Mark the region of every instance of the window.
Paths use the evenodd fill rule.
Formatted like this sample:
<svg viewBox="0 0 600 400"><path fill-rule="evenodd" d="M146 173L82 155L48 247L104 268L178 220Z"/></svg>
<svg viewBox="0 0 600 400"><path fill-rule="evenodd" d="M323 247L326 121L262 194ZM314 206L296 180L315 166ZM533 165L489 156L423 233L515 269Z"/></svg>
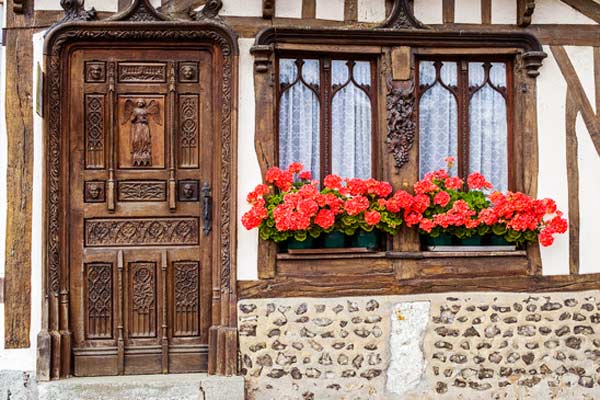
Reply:
<svg viewBox="0 0 600 400"><path fill-rule="evenodd" d="M279 166L286 167L292 162L302 162L306 168L312 171L314 178L322 178L331 172L344 177L353 177L366 178L371 177L373 169L372 139L375 123L374 113L376 109L374 101L376 92L373 61L346 58L334 59L322 57L308 57L306 58L280 58L278 65L279 71L278 100L278 132Z"/></svg>
<svg viewBox="0 0 600 400"><path fill-rule="evenodd" d="M511 104L510 93L511 81L510 66L508 62L468 59L420 60L418 71L418 87L419 167L421 178L425 173L445 167L444 157L453 156L458 161L451 172L465 178L471 172L482 172L498 190L507 190L512 186L510 154L511 154Z"/></svg>

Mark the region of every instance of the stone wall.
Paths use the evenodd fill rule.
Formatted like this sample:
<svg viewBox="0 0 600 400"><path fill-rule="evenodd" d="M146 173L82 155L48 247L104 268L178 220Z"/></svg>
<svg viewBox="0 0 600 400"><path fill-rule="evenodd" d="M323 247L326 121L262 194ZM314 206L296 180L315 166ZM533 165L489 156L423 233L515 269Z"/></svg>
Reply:
<svg viewBox="0 0 600 400"><path fill-rule="evenodd" d="M246 379L246 395L248 399L458 399L496 398L501 399L600 399L600 291L589 292L552 294L472 293L436 295L313 299L305 298L246 300L239 302L239 319L242 372Z"/></svg>

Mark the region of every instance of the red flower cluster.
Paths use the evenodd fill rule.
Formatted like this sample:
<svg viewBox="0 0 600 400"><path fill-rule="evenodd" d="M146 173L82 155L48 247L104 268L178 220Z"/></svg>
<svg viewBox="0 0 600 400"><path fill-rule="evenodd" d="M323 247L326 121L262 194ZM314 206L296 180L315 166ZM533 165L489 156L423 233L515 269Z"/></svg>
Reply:
<svg viewBox="0 0 600 400"><path fill-rule="evenodd" d="M399 225L404 221L408 227L417 226L424 233L447 232L462 237L489 232L492 227L494 232L507 232L506 237L519 243L533 239L529 233L534 231L543 247L553 244L555 234L567 232L567 223L553 201L549 199L536 200L520 192L493 192L488 196L481 190L492 189L492 185L482 174L475 172L468 176L466 190L463 180L455 176L451 176L443 169L426 174L423 179L414 184L414 195L402 190L393 193L392 186L387 182L357 178L343 179L336 175L325 176L323 189L319 190L317 181L313 181L309 171L304 171L301 163L292 163L286 171L276 167L268 170L265 179L268 184L260 184L246 197L251 209L242 216L242 223L247 229L260 228L262 239L284 240L295 232L308 231L317 236L321 229L328 232L334 229L351 234L357 229L366 229L368 225L395 235Z"/></svg>

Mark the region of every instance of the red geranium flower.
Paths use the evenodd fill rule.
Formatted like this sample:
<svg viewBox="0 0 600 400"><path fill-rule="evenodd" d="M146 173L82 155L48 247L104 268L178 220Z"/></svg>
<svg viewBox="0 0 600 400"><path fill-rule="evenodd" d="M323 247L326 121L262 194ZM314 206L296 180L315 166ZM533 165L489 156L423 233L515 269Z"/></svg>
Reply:
<svg viewBox="0 0 600 400"><path fill-rule="evenodd" d="M335 190L336 189L340 189L342 185L342 178L337 175L330 174L325 177L323 181L325 187L329 189Z"/></svg>
<svg viewBox="0 0 600 400"><path fill-rule="evenodd" d="M366 211L364 216L365 220L366 223L373 226L378 224L381 220L381 216L379 212L375 211L371 210L373 211Z"/></svg>
<svg viewBox="0 0 600 400"><path fill-rule="evenodd" d="M461 188L463 185L463 180L458 177L450 177L445 179L445 186L449 189L457 190Z"/></svg>
<svg viewBox="0 0 600 400"><path fill-rule="evenodd" d="M451 199L450 195L446 192L444 191L440 191L435 195L434 200L434 204L444 207L448 204Z"/></svg>
<svg viewBox="0 0 600 400"><path fill-rule="evenodd" d="M321 209L317 214L314 219L315 224L319 225L321 228L326 229L330 228L335 222L335 216L333 212L333 211L325 209Z"/></svg>
<svg viewBox="0 0 600 400"><path fill-rule="evenodd" d="M469 175L467 179L467 183L469 188L472 189L492 189L493 185L489 182L486 179L483 175L478 172L474 172Z"/></svg>
<svg viewBox="0 0 600 400"><path fill-rule="evenodd" d="M298 162L294 162L290 164L288 168L288 172L292 173L292 174L301 172L304 168L303 164L302 164Z"/></svg>
<svg viewBox="0 0 600 400"><path fill-rule="evenodd" d="M312 179L312 175L310 171L303 171L298 175L300 180L311 181Z"/></svg>
<svg viewBox="0 0 600 400"><path fill-rule="evenodd" d="M357 215L369 208L369 201L366 197L362 196L357 196L350 199L345 202L344 207L346 211L349 215L353 216Z"/></svg>

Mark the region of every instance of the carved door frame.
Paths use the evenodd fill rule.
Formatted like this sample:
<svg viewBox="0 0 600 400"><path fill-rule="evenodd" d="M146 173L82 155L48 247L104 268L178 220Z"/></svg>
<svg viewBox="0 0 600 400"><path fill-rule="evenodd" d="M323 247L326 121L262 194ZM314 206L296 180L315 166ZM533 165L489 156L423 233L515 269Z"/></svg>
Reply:
<svg viewBox="0 0 600 400"><path fill-rule="evenodd" d="M237 96L238 52L236 36L217 16L221 1L212 1L190 21L176 21L154 9L147 0L134 0L128 9L104 21L90 21L96 17L93 11L84 11L82 1L74 1L64 5L66 13L65 18L46 35L44 51L46 70L44 84L44 134L45 162L44 185L44 250L42 286L44 290L42 320L42 330L38 336L37 379L44 380L63 378L71 375L71 336L68 249L68 216L67 203L69 183L66 179L68 172L68 149L65 144L69 133L66 112L68 96L69 51L75 45L101 43L115 45L139 42L207 43L212 45L219 68L214 68L222 73L220 84L221 103L218 107L214 143L220 150L215 153L214 191L215 215L213 234L212 296L211 325L209 329L209 374L232 375L237 373L236 282L235 250L236 246L236 190Z"/></svg>

